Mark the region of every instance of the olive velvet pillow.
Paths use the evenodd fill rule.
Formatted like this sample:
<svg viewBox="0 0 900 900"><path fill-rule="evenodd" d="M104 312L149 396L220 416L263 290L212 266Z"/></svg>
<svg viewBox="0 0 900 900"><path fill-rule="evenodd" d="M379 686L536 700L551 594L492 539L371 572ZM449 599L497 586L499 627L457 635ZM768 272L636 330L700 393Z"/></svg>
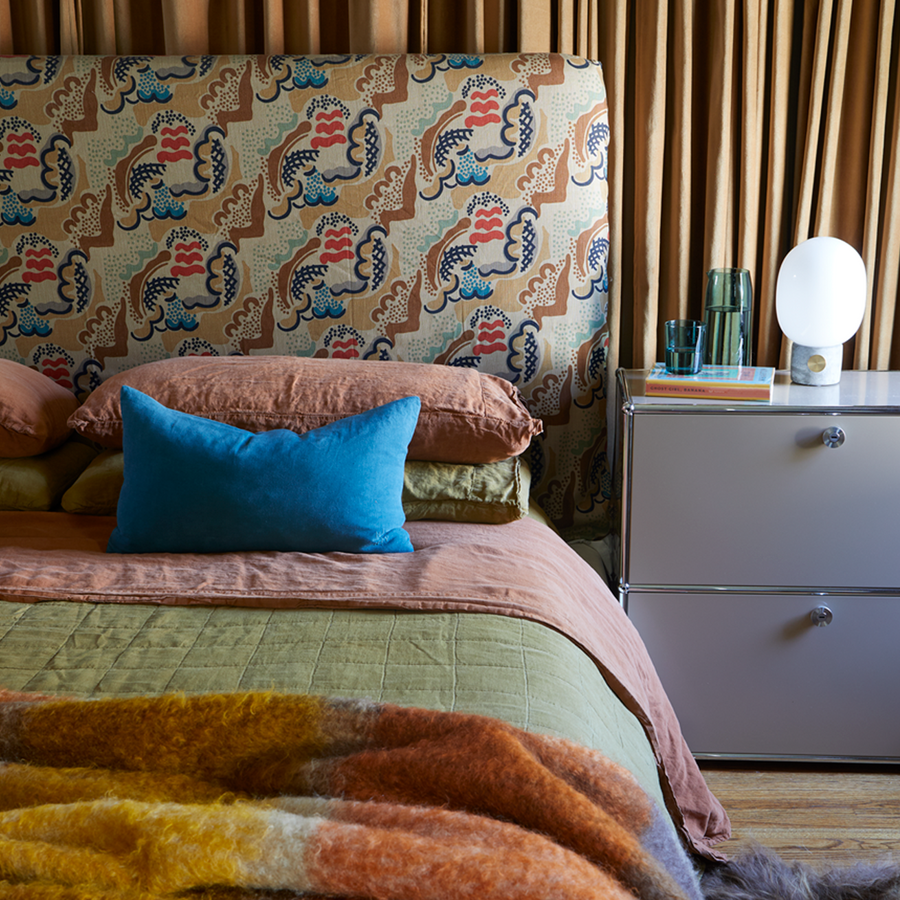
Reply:
<svg viewBox="0 0 900 900"><path fill-rule="evenodd" d="M0 458L0 511L46 511L56 509L65 493L81 476L97 454L96 450L75 436L55 449L34 456L11 458Z"/></svg>

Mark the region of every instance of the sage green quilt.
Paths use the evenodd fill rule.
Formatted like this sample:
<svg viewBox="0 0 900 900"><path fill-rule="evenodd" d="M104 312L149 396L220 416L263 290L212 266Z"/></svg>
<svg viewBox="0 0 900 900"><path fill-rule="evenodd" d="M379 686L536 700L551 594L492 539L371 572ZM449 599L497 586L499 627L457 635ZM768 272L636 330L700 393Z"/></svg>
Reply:
<svg viewBox="0 0 900 900"><path fill-rule="evenodd" d="M79 698L270 689L369 699L430 708L471 712L498 717L524 729L565 737L599 750L631 771L663 807L655 758L640 723L616 698L595 665L576 645L553 629L524 619L465 613L424 613L383 610L259 609L47 602L29 604L0 602L0 685L15 690L47 692Z"/></svg>

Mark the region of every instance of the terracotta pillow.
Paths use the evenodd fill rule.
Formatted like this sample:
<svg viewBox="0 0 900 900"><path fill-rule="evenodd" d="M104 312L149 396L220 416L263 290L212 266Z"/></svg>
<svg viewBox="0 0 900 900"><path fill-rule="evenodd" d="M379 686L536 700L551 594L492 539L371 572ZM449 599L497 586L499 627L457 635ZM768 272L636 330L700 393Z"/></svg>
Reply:
<svg viewBox="0 0 900 900"><path fill-rule="evenodd" d="M73 394L46 376L21 363L0 358L0 458L15 458L37 456L62 444L72 434L67 419L79 405Z"/></svg>
<svg viewBox="0 0 900 900"><path fill-rule="evenodd" d="M81 434L108 448L122 447L122 425L119 398L122 385L133 387L169 408L230 424L253 432L286 429L301 433L352 415L412 394L421 398L421 413L410 445L408 459L473 463L492 462L521 454L543 425L530 416L513 385L498 377L468 369L428 364L273 356L248 357L182 357L147 363L114 376L98 387L68 421Z"/></svg>

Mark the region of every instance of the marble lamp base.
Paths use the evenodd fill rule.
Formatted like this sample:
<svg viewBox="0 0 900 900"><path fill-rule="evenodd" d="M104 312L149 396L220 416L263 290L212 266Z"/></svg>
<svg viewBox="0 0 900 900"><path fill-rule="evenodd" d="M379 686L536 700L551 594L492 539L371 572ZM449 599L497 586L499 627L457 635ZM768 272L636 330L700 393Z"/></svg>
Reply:
<svg viewBox="0 0 900 900"><path fill-rule="evenodd" d="M791 355L791 378L794 383L806 385L827 385L836 384L840 381L843 358L843 344L825 347L810 347L794 343Z"/></svg>

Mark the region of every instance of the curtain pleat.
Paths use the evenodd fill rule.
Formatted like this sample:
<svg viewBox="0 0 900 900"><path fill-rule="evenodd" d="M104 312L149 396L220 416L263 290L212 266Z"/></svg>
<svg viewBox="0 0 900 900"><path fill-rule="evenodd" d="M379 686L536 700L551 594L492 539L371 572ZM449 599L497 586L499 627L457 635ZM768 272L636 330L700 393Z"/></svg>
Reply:
<svg viewBox="0 0 900 900"><path fill-rule="evenodd" d="M610 151L609 366L647 366L661 357L660 325L666 318L701 315L707 270L716 264L750 268L754 287L755 359L760 364L785 366L789 347L776 323L775 298L778 269L790 247L818 233L839 236L860 250L868 271L869 299L862 328L846 349L845 364L858 369L900 367L900 318L896 314L900 282L900 174L894 150L900 143L900 27L894 0L563 0L0 0L0 53L66 54L337 53L555 51L602 59L609 89Z"/></svg>
<svg viewBox="0 0 900 900"><path fill-rule="evenodd" d="M769 139L768 151L761 166L762 184L760 199L762 214L758 221L761 238L758 266L758 275L754 288L756 295L756 342L757 358L765 360L778 359L781 337L775 317L774 302L763 302L765 298L774 298L779 264L791 245L788 220L792 206L790 198L792 175L794 168L792 154ZM790 138L791 100L791 61L793 49L793 9L790 3L778 2L769 18L771 63L767 78L762 81L768 85L759 92L760 102L766 107L761 113L763 123L768 120L768 133L782 136L787 148L794 143ZM766 47L760 47L760 54L766 53Z"/></svg>
<svg viewBox="0 0 900 900"><path fill-rule="evenodd" d="M469 4L470 14L467 18L466 41L466 46L471 48L471 52L484 53L486 45L485 38L485 9L483 0L470 0Z"/></svg>
<svg viewBox="0 0 900 900"><path fill-rule="evenodd" d="M688 234L694 193L694 174L691 126L694 90L694 43L692 3L687 0L672 2L669 26L669 39L671 59L668 94L684 97L684 103L666 105L665 149L663 183L671 185L671 190L664 192L661 228L661 285L664 295L658 319L686 318L688 311L689 285L691 263L689 242L667 240L669 234ZM647 351L661 352L661 345L656 341ZM656 327L656 333L661 335L662 327Z"/></svg>
<svg viewBox="0 0 900 900"><path fill-rule="evenodd" d="M847 88L847 58L850 28L850 8L853 0L838 0L835 26L829 35L829 46L817 45L817 59L821 69L830 69L830 76L825 85L825 100L820 115L824 133L820 151L822 165L816 168L814 159L810 158L815 204L810 210L811 231L803 237L821 233L829 234L833 228L848 224L840 215L839 205L840 191L825 189L829 185L838 185L838 160L848 167L852 164L852 159L841 152L842 116L842 105ZM816 146L811 140L811 149Z"/></svg>
<svg viewBox="0 0 900 900"><path fill-rule="evenodd" d="M896 310L898 294L900 294L900 215L894 215L894 211L900 211L900 174L896 149L900 144L900 67L893 65L887 78L889 82L887 114L888 125L884 152L885 164L883 201L879 219L878 251L875 275L875 301L873 305L870 360L871 368L882 369L900 369L900 343L894 337L897 320ZM895 2L885 2L881 28L885 31L893 32L893 42L895 49L898 38L898 16Z"/></svg>
<svg viewBox="0 0 900 900"><path fill-rule="evenodd" d="M13 34L13 24L11 10L9 4L0 3L0 53L10 56L13 52L14 43Z"/></svg>
<svg viewBox="0 0 900 900"><path fill-rule="evenodd" d="M809 54L810 64L810 78L809 87L805 92L808 105L806 109L806 132L801 146L802 152L800 175L800 193L796 206L796 225L794 233L794 244L799 243L814 235L813 226L816 215L815 203L819 188L817 178L819 162L820 136L826 125L822 121L828 94L827 72L831 47L832 0L820 0L815 27L815 39Z"/></svg>
<svg viewBox="0 0 900 900"><path fill-rule="evenodd" d="M103 53L120 53L128 55L133 53L134 35L139 32L141 26L133 21L131 13L131 4L126 0L113 0L113 13L111 19L105 17L101 20L105 26L105 34L111 34L114 44L114 50L104 50ZM105 41L103 46L107 47L109 42ZM145 30L147 23L142 23Z"/></svg>
<svg viewBox="0 0 900 900"><path fill-rule="evenodd" d="M408 20L407 11L404 7L389 0L349 0L348 19L351 52L358 53L382 52L382 48L408 47Z"/></svg>
<svg viewBox="0 0 900 900"><path fill-rule="evenodd" d="M894 0L881 0L877 10L872 10L875 23L868 23L867 32L873 35L876 54L872 87L871 141L867 160L867 187L863 211L863 233L861 253L867 264L868 297L875 298L876 292L879 228L882 210L881 195L885 166L885 155L890 153L886 144L888 95L890 87L891 24L893 20ZM861 328L855 339L853 366L861 369L868 365L873 343L872 321L874 311L872 305L868 305Z"/></svg>
<svg viewBox="0 0 900 900"><path fill-rule="evenodd" d="M552 29L552 17L551 0L532 0L520 6L518 36L518 49L527 52L541 52L547 48Z"/></svg>
<svg viewBox="0 0 900 900"><path fill-rule="evenodd" d="M738 264L734 258L733 219L735 180L733 149L737 124L735 114L735 5L727 0L719 0L711 6L706 35L706 57L708 61L707 80L709 91L706 108L707 128L705 203L705 227L704 244L706 251L705 268Z"/></svg>
<svg viewBox="0 0 900 900"><path fill-rule="evenodd" d="M642 138L633 142L627 158L633 161L633 193L623 201L633 203L634 221L633 314L634 318L633 351L639 358L656 358L662 241L661 220L664 180L660 177L664 167L666 143L666 57L669 3L665 0L647 0L644 7L648 14L640 17L634 22L636 48L633 71L629 68L628 77L634 84L633 96L635 132ZM626 174L626 190L630 180Z"/></svg>
<svg viewBox="0 0 900 900"><path fill-rule="evenodd" d="M20 54L25 52L40 55L46 55L60 52L60 13L58 0L0 0L3 10L0 14L0 24L4 25L0 38L3 43L2 52L6 54ZM74 5L75 0L64 0ZM19 49L27 46L27 50Z"/></svg>
<svg viewBox="0 0 900 900"><path fill-rule="evenodd" d="M280 55L286 52L285 47L286 11L282 3L277 0L263 0L263 37L262 52L268 55ZM311 50L297 52L311 53ZM308 3L304 6L308 10ZM295 6L301 6L298 2Z"/></svg>
<svg viewBox="0 0 900 900"><path fill-rule="evenodd" d="M177 54L193 55L210 53L210 35L215 33L227 21L233 26L233 19L228 20L222 15L211 21L209 14L209 0L162 0L162 8L164 28L164 53L172 55ZM239 28L233 27L235 34L239 32Z"/></svg>
<svg viewBox="0 0 900 900"><path fill-rule="evenodd" d="M82 30L84 23L84 18L81 9L81 3L75 0L72 4L62 5L60 9L60 43L64 53L83 53L83 48L85 44Z"/></svg>
<svg viewBox="0 0 900 900"><path fill-rule="evenodd" d="M129 55L147 52L144 48L152 46L154 53L167 52L164 37L164 22L162 5L158 3L145 3L140 0L113 0L113 22L102 16L98 17L103 24L106 40L102 52L99 48L87 47L81 52L88 53L114 53L124 55ZM109 48L108 40L115 40L114 50ZM94 0L81 0L82 4L94 2Z"/></svg>
<svg viewBox="0 0 900 900"><path fill-rule="evenodd" d="M740 178L736 210L732 214L737 223L737 250L735 258L738 265L757 273L759 269L759 246L760 242L759 215L748 218L741 211L748 209L762 210L762 177L765 74L765 54L769 5L768 0L746 0L743 4L743 20L741 48L743 63L743 76L740 80L741 89L740 112L740 131L736 140L738 152Z"/></svg>
<svg viewBox="0 0 900 900"><path fill-rule="evenodd" d="M607 366L610 380L618 367L621 357L621 344L626 332L624 325L626 317L630 323L632 304L623 302L623 298L632 296L633 269L625 267L626 245L630 248L632 229L624 218L625 166L624 136L626 129L626 92L614 90L614 85L626 85L626 68L628 53L628 15L624 4L614 3L607 6L602 27L599 23L598 0L571 0L575 7L575 54L602 59L608 91L608 114L611 136L608 152L608 184L610 232L612 236L607 264L609 277L608 314L611 329L607 360ZM614 402L607 405L608 434L614 435L618 425ZM588 43L591 34L595 43L591 55Z"/></svg>

